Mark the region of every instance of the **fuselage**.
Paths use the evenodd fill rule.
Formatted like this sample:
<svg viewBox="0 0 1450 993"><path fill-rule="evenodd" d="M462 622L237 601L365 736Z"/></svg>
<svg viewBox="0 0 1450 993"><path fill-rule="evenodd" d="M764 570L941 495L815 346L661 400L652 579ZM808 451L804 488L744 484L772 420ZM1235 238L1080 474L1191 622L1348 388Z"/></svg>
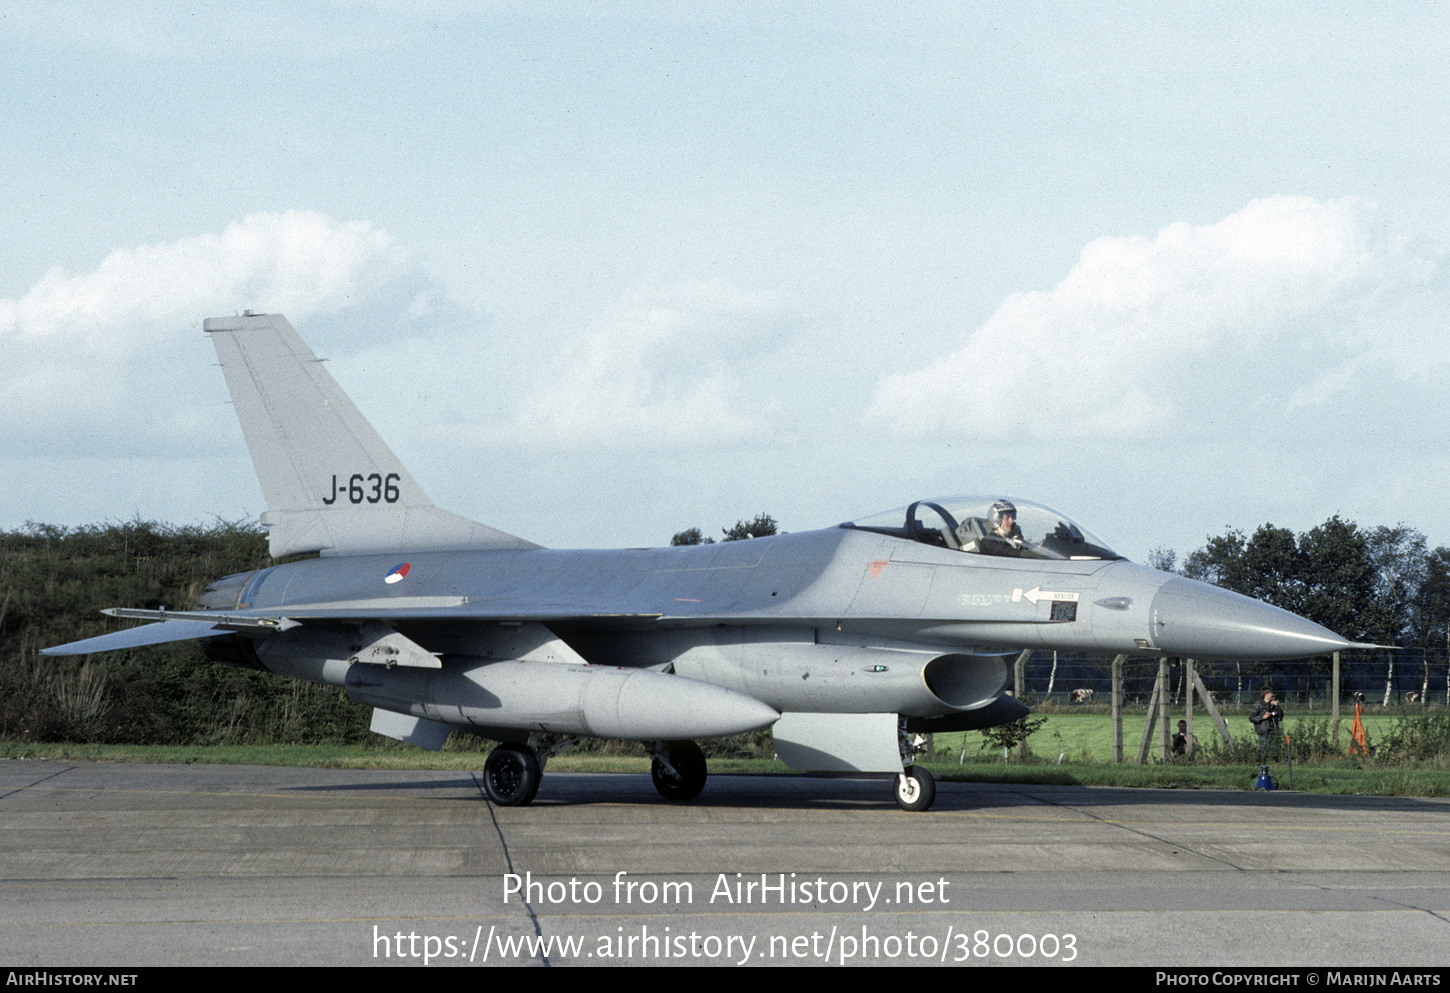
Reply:
<svg viewBox="0 0 1450 993"><path fill-rule="evenodd" d="M702 546L616 550L499 550L335 557L290 563L213 584L199 608L306 617L377 619L395 625L431 651L470 654L458 631L524 622L545 623L588 663L659 668L679 663L703 644L816 643L875 650L914 650L939 653L1000 653L1029 648L1112 654L1163 654L1226 659L1298 658L1335 651L1347 643L1324 628L1259 601L1122 560L1055 561L974 555L847 526Z"/></svg>

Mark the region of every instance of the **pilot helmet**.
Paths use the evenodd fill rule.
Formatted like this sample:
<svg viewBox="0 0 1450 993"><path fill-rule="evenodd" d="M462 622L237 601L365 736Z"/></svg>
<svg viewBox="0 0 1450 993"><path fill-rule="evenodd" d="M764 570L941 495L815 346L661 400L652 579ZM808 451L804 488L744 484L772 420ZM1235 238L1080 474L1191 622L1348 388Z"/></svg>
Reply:
<svg viewBox="0 0 1450 993"><path fill-rule="evenodd" d="M1002 499L997 501L992 505L990 513L990 520L993 526L1000 526L1003 515L1009 514L1015 519L1017 516L1017 511L1014 504L1007 500Z"/></svg>

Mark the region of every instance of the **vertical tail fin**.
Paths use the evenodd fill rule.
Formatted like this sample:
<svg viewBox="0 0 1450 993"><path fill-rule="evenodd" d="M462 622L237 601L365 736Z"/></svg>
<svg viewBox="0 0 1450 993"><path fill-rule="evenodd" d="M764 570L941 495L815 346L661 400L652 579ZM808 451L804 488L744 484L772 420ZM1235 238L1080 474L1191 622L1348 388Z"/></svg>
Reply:
<svg viewBox="0 0 1450 993"><path fill-rule="evenodd" d="M539 546L436 507L282 315L249 315L205 320L203 329L212 336L268 508L263 517L273 556L315 551L327 556L430 550L533 548Z"/></svg>

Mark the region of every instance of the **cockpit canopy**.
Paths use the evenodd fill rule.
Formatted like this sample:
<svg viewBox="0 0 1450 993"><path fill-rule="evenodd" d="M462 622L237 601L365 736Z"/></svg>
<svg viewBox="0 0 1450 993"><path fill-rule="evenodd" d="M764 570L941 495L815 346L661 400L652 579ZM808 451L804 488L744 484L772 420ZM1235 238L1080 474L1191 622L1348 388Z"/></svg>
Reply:
<svg viewBox="0 0 1450 993"><path fill-rule="evenodd" d="M1055 510L1033 502L994 497L960 496L919 500L907 507L844 523L840 526L877 532L963 552L1012 557L1063 560L1097 560L1122 558L1089 532Z"/></svg>

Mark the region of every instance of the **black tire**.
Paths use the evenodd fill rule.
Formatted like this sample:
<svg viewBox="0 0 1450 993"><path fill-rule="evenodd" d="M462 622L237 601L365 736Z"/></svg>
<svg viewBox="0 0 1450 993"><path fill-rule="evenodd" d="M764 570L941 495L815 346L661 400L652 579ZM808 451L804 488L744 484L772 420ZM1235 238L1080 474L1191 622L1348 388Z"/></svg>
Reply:
<svg viewBox="0 0 1450 993"><path fill-rule="evenodd" d="M541 776L537 760L532 751L525 746L515 743L506 743L498 746L490 753L484 765L483 778L484 790L489 800L499 806L525 806L533 800L539 787Z"/></svg>
<svg viewBox="0 0 1450 993"><path fill-rule="evenodd" d="M915 766L908 766L903 770L903 774L896 778L893 789L896 801L902 809L910 811L924 811L930 808L935 798L936 789L934 779L928 770Z"/></svg>
<svg viewBox="0 0 1450 993"><path fill-rule="evenodd" d="M664 798L673 802L687 802L695 799L704 788L707 777L707 763L703 752L698 745L691 741L670 741L666 746L669 761L678 775L671 775L657 758L652 762L652 779L657 790Z"/></svg>

